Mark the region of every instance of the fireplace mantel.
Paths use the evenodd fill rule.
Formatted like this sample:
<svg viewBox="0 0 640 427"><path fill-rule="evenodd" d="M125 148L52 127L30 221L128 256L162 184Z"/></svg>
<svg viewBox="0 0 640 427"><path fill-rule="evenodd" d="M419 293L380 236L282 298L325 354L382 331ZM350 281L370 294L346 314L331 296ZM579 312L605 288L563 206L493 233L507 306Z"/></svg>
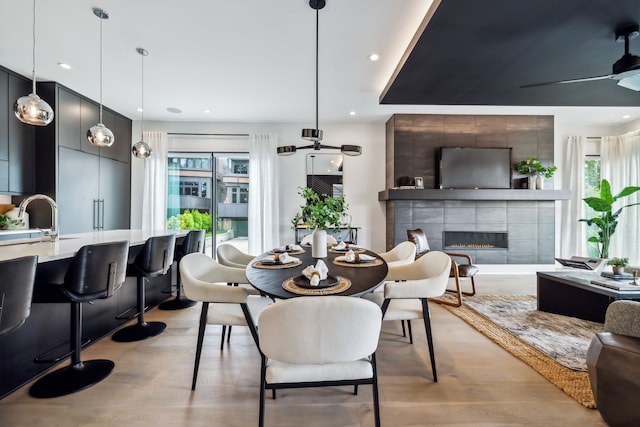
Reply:
<svg viewBox="0 0 640 427"><path fill-rule="evenodd" d="M485 200L501 200L514 201L518 200L527 201L562 200L568 200L570 197L570 190L540 190L518 189L429 189L390 189L379 192L378 201L409 200L474 200L478 201Z"/></svg>

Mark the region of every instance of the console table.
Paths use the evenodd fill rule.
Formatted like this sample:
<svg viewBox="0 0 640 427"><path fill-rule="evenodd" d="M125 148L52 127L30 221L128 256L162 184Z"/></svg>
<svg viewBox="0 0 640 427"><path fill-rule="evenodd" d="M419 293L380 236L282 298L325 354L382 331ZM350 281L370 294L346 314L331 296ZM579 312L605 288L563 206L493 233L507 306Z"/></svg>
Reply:
<svg viewBox="0 0 640 427"><path fill-rule="evenodd" d="M617 290L592 284L591 280L601 277L594 272L564 271L556 272L537 272L537 310L575 317L587 320L604 323L606 309L612 301L625 299L634 300L640 300L640 286L635 290Z"/></svg>

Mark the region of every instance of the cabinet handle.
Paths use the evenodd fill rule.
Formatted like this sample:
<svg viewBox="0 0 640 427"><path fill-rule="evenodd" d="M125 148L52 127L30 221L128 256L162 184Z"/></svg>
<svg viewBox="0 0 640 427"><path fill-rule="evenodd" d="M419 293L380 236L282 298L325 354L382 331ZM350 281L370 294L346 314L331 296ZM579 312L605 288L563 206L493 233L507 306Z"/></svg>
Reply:
<svg viewBox="0 0 640 427"><path fill-rule="evenodd" d="M95 231L98 227L98 214L99 214L97 205L98 201L97 199L93 199L93 228Z"/></svg>
<svg viewBox="0 0 640 427"><path fill-rule="evenodd" d="M104 199L101 199L100 201L101 211L100 226L100 230L104 230Z"/></svg>

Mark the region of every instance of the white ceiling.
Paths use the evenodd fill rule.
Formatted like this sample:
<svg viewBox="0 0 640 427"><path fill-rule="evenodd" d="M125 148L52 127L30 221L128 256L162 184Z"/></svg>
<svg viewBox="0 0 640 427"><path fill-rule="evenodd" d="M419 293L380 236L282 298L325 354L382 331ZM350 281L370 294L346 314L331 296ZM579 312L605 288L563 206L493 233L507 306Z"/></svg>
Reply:
<svg viewBox="0 0 640 427"><path fill-rule="evenodd" d="M315 13L308 5L308 0L259 1L255 0L126 0L37 0L37 79L56 81L95 100L99 101L99 37L100 21L92 12L92 7L101 7L110 14L110 19L103 22L103 104L135 120L141 119L136 109L141 105L141 56L136 53L137 46L150 51L144 62L145 120L213 121L218 122L290 122L313 123L315 116ZM585 124L622 123L622 114L631 114L630 120L640 118L640 108L590 108L407 106L379 105L378 98L432 2L427 0L327 0L327 6L320 11L319 122L384 121L393 113L554 114L561 120ZM2 0L0 7L0 65L30 77L32 46L32 2L28 0ZM381 59L375 63L367 59L371 53L378 53ZM167 107L180 108L181 114L167 113ZM60 69L59 62L71 64L72 70Z"/></svg>

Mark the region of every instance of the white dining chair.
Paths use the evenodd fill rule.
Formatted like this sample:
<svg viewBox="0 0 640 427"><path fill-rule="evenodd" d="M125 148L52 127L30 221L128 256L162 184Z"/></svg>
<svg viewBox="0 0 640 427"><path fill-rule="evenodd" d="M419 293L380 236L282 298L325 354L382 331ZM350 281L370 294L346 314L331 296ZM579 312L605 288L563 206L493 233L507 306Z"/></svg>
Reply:
<svg viewBox="0 0 640 427"><path fill-rule="evenodd" d="M275 389L350 385L355 385L354 395L359 384L371 384L373 389L373 399L375 426L380 427L376 362L375 352L377 348L380 333L382 313L376 304L362 299L342 296L315 296L311 297L300 297L279 301L264 309L258 321L259 345L262 360L261 365L259 426L264 427L265 409L265 390L271 389L275 398Z"/></svg>
<svg viewBox="0 0 640 427"><path fill-rule="evenodd" d="M252 336L257 346L258 338L254 320L265 307L272 303L271 299L257 296L251 296L245 288L234 286L227 286L226 283L246 282L246 277L243 270L236 268L224 266L203 253L192 253L182 258L179 267L185 294L188 299L202 302L192 384L192 390L195 390L206 325L239 326L248 326ZM221 351L224 344L224 334L222 338Z"/></svg>
<svg viewBox="0 0 640 427"><path fill-rule="evenodd" d="M216 251L218 262L223 265L231 267L242 268L244 269L255 257L242 251L232 244L226 243L217 246Z"/></svg>
<svg viewBox="0 0 640 427"><path fill-rule="evenodd" d="M409 333L410 343L414 343L411 328L411 320L423 318L429 351L434 382L437 382L437 375L431 325L428 304L428 299L441 296L445 293L451 266L451 258L443 252L437 251L430 251L412 263L389 268L383 292L372 292L363 297L380 304L383 314L383 320L388 321L398 320L407 321Z"/></svg>
<svg viewBox="0 0 640 427"><path fill-rule="evenodd" d="M416 247L415 243L408 241L403 241L394 247L389 251L377 254L383 259L384 259L388 266L389 267L411 264L415 259L416 251Z"/></svg>

